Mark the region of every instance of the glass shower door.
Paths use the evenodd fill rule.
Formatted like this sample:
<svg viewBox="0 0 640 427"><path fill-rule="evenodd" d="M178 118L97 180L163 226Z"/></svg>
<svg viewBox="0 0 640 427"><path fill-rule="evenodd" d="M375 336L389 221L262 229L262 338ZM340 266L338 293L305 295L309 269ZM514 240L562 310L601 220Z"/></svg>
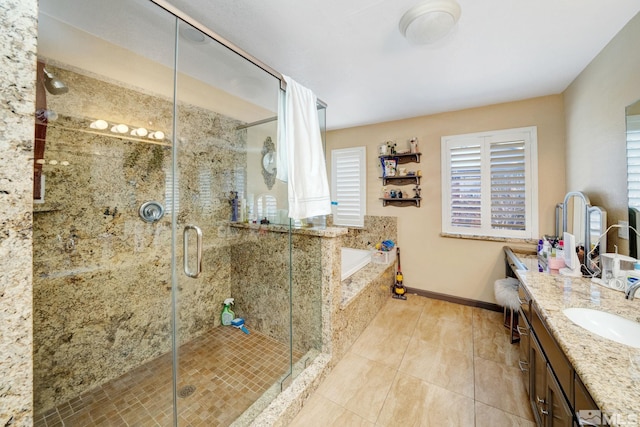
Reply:
<svg viewBox="0 0 640 427"><path fill-rule="evenodd" d="M240 424L247 423L270 399L265 393L279 388L279 380L289 372L290 324L288 225L274 232L253 222L268 200L271 214L286 207L286 193L263 174L264 151L275 144L279 80L188 24L180 22L177 35L176 90L175 187L172 201L175 214L176 241L174 246L177 270L174 280L175 295L177 400L176 409L179 425L193 425L201 421L208 425L228 425L240 418ZM220 323L223 301L234 298L231 308L237 318L245 318L245 330ZM201 260L197 259L197 228L202 232ZM201 262L202 270L197 277L186 273L195 270ZM267 123L255 128L247 125L258 121Z"/></svg>
<svg viewBox="0 0 640 427"><path fill-rule="evenodd" d="M34 407L36 425L128 425L172 425L172 328L171 321L172 207L167 205L167 195L171 195L174 74L176 18L146 0L83 1L41 0L38 27L38 58L35 168L39 186L34 203Z"/></svg>

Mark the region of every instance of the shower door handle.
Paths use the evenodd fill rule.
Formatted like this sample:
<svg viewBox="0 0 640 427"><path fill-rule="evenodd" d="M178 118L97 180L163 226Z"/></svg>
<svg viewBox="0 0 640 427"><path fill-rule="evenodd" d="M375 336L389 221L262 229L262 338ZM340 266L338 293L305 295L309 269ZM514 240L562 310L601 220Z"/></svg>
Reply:
<svg viewBox="0 0 640 427"><path fill-rule="evenodd" d="M192 225L188 225L184 227L183 236L183 265L184 273L189 277L194 278L198 278L202 270L202 239L203 235L202 231L198 226ZM188 252L189 242L189 231L191 230L195 231L196 235L196 270L192 271L189 266L189 256Z"/></svg>

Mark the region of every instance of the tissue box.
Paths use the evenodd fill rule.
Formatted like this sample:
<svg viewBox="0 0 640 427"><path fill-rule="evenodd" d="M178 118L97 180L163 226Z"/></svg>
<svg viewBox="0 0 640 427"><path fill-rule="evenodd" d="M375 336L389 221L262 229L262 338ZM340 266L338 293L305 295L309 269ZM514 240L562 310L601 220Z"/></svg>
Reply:
<svg viewBox="0 0 640 427"><path fill-rule="evenodd" d="M395 260L396 254L396 249L395 247L390 251L373 251L371 258L372 262L378 264L382 264L387 265L391 263Z"/></svg>

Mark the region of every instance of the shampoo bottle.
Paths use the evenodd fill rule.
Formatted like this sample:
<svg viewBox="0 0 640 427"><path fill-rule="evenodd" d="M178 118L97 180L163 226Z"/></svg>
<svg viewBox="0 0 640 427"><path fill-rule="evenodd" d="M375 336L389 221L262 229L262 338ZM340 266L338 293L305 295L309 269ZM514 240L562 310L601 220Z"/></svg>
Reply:
<svg viewBox="0 0 640 427"><path fill-rule="evenodd" d="M230 201L232 210L231 221L233 222L238 222L239 204L238 194L235 190L231 192L231 197Z"/></svg>
<svg viewBox="0 0 640 427"><path fill-rule="evenodd" d="M226 326L231 325L232 320L236 317L234 313L231 309L231 305L235 304L234 303L234 299L232 298L226 298L223 304L223 309L221 315L221 323Z"/></svg>

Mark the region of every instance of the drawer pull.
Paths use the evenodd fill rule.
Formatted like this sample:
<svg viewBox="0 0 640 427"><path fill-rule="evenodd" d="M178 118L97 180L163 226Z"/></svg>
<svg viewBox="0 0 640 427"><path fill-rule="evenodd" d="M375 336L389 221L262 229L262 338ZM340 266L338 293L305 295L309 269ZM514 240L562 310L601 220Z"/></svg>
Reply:
<svg viewBox="0 0 640 427"><path fill-rule="evenodd" d="M541 408L540 409L541 414L547 416L545 415L549 415L549 412Z"/></svg>
<svg viewBox="0 0 640 427"><path fill-rule="evenodd" d="M525 361L519 360L518 362L519 368L521 371L522 372L527 372L530 370L527 368L523 367L523 365L528 365L529 363Z"/></svg>
<svg viewBox="0 0 640 427"><path fill-rule="evenodd" d="M536 397L536 401L537 403L542 405L546 404L545 400L544 399L540 399L537 395Z"/></svg>
<svg viewBox="0 0 640 427"><path fill-rule="evenodd" d="M528 329L522 328L518 325L516 328L519 335L524 336L528 336Z"/></svg>

